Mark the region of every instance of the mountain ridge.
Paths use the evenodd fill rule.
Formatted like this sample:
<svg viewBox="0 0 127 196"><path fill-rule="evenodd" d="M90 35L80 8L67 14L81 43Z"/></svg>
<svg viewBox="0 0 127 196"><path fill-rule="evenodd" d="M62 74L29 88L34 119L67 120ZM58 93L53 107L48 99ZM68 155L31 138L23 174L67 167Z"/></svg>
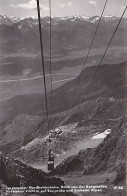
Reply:
<svg viewBox="0 0 127 196"><path fill-rule="evenodd" d="M58 18L52 18L52 54L58 55L59 54L66 55L73 51L73 52L77 51L88 50L90 43L98 23L99 17L97 16L93 16L88 19L84 19L79 17L65 18L64 19ZM7 25L3 22L4 23L0 22L0 31L1 45L0 50L1 54L20 53L25 53L27 50L27 53L36 53L40 52L39 36L38 25L38 20L30 17L22 20L18 22L13 22L13 25ZM109 41L111 36L119 21L119 18L114 18L108 17L110 18L102 18L98 31L96 38L93 44L93 49L99 49L105 47ZM121 22L120 26L117 32L117 39L116 37L112 44L112 47L124 46L127 40L126 35L127 35L126 30L127 18L124 18ZM50 40L49 31L50 26L49 23L49 17L41 18L43 37L44 53L48 55L49 53L49 44ZM102 38L105 37L105 39Z"/></svg>
<svg viewBox="0 0 127 196"><path fill-rule="evenodd" d="M68 20L73 21L73 22L77 20L77 19L85 21L96 22L94 21L99 20L100 17L95 15L96 16L88 16L80 15L82 16L78 15L74 15L74 16L57 17L51 17L53 21L56 21L60 20L58 21L62 20L60 21L64 20L62 21ZM31 17L21 18L13 16L9 16L1 14L0 15L0 24L4 24L11 25L18 22L25 20L29 20L33 19L31 20L35 21L37 20L37 17ZM113 20L114 18L114 20L120 17L112 16L104 16L101 18L106 20L105 21L112 19ZM45 21L47 20L49 22L50 17L48 16L44 17L41 17L41 19Z"/></svg>

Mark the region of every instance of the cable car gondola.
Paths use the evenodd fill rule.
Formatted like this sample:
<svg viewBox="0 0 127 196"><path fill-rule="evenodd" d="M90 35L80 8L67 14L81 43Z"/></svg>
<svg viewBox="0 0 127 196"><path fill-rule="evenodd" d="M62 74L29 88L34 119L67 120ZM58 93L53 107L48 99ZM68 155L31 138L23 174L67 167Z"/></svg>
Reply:
<svg viewBox="0 0 127 196"><path fill-rule="evenodd" d="M51 149L49 149L48 158L48 169L49 171L53 171L54 169L54 158L51 154Z"/></svg>

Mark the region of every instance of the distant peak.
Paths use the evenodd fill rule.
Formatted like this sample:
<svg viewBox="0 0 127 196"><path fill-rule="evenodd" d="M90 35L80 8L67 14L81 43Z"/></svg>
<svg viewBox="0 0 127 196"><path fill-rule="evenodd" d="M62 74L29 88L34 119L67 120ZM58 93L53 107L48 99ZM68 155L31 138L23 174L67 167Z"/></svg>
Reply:
<svg viewBox="0 0 127 196"><path fill-rule="evenodd" d="M0 14L0 18L7 18L7 16L2 14Z"/></svg>

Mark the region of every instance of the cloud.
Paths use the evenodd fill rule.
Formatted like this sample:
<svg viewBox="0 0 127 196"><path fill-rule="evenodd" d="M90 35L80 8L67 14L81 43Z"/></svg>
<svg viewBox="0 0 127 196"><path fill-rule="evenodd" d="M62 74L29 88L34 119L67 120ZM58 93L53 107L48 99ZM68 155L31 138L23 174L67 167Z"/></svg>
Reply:
<svg viewBox="0 0 127 196"><path fill-rule="evenodd" d="M89 3L92 5L96 5L96 2L93 0L89 0Z"/></svg>
<svg viewBox="0 0 127 196"><path fill-rule="evenodd" d="M19 4L15 5L11 4L10 6L16 8L27 9L31 10L32 8L32 10L37 8L36 0L31 0L27 3ZM40 8L44 10L49 10L49 8L47 6L40 4Z"/></svg>
<svg viewBox="0 0 127 196"><path fill-rule="evenodd" d="M62 4L58 5L62 8L69 7L72 5L72 2L68 2L67 4Z"/></svg>

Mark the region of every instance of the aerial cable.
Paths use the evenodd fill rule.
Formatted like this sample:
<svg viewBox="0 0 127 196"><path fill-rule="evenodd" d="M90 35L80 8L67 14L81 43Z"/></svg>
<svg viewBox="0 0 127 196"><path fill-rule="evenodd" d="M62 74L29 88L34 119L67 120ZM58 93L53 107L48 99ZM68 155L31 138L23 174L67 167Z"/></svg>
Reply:
<svg viewBox="0 0 127 196"><path fill-rule="evenodd" d="M116 33L116 31L117 31L120 24L127 9L127 5L118 23L116 28L115 29L115 30L111 38L107 47L101 60L97 68L97 69L94 74L90 83L88 86L87 91L86 89L86 94L87 92L90 88L90 87L92 84L97 73L99 68L100 68L102 62L105 56L112 41ZM60 127L65 121L66 123L66 121L71 115L71 108L69 108L69 113L67 117L61 122ZM80 100L80 104L78 108L76 114L78 111L79 109L80 111L81 104L82 104Z"/></svg>
<svg viewBox="0 0 127 196"><path fill-rule="evenodd" d="M51 98L51 116L52 114L52 96L53 86L52 81L53 83L52 72L52 7L51 0L49 0L49 10L50 24L50 55L49 53L50 57L50 84Z"/></svg>
<svg viewBox="0 0 127 196"><path fill-rule="evenodd" d="M87 89L87 92L89 90L91 86L98 71L104 58L106 54L113 39L116 33L116 31L117 31L120 24L127 9L127 5L119 21L113 34L111 38L105 51L103 56L102 57L102 58L98 66L97 67L96 71L95 72L89 85Z"/></svg>
<svg viewBox="0 0 127 196"><path fill-rule="evenodd" d="M92 39L92 41L89 48L88 52L83 64L83 67L79 76L76 87L73 93L72 98L74 97L77 91L78 86L82 76L84 70L86 66L86 63L88 59L89 55L93 45L96 35L100 25L104 12L108 2L108 0L106 0L105 5L104 3L104 8L103 9L100 17L95 31L94 35Z"/></svg>
<svg viewBox="0 0 127 196"><path fill-rule="evenodd" d="M112 36L104 53L102 57L98 66L97 67L96 71L95 71L93 76L89 84L87 90L86 88L86 92L87 94L91 86L92 85L96 75L99 69L106 54L113 39L117 31L120 24L127 9L127 6L126 6L122 15L118 23ZM82 102L80 102L80 104L77 110L76 115L80 109Z"/></svg>
<svg viewBox="0 0 127 196"><path fill-rule="evenodd" d="M104 6L100 17L95 31L94 34L94 35L91 42L88 52L83 64L83 67L78 78L78 80L72 96L71 97L69 109L68 111L70 111L72 106L72 101L74 100L72 100L75 95L77 91L78 87L80 81L84 70L86 66L86 63L88 59L89 55L93 45L95 38L99 28L103 15L108 2L108 0L106 0ZM62 121L60 125L64 124L63 123ZM66 117L64 121L66 121L66 118L68 117ZM70 114L67 115L70 116Z"/></svg>
<svg viewBox="0 0 127 196"><path fill-rule="evenodd" d="M45 100L46 114L47 123L48 131L49 133L49 120L48 105L47 92L46 83L45 68L44 57L43 44L42 33L41 24L40 9L39 0L37 0L37 8L38 16L39 28L40 40L41 54L42 66L43 70L43 74L44 88Z"/></svg>
<svg viewBox="0 0 127 196"><path fill-rule="evenodd" d="M51 145L50 147L51 140L50 131L49 122L49 118L48 103L47 94L46 83L45 68L44 60L43 45L42 35L41 24L40 9L39 0L37 0L37 7L38 15L39 27L40 39L41 53L42 61L43 75L44 83L45 99L46 111L47 123L49 136L48 141L49 146L48 153L48 170L53 170L54 168L54 157L52 156ZM51 17L50 20L51 22ZM51 23L50 26L51 28ZM50 46L51 48L51 43ZM51 15L51 12L50 13ZM50 31L51 33L51 30Z"/></svg>

